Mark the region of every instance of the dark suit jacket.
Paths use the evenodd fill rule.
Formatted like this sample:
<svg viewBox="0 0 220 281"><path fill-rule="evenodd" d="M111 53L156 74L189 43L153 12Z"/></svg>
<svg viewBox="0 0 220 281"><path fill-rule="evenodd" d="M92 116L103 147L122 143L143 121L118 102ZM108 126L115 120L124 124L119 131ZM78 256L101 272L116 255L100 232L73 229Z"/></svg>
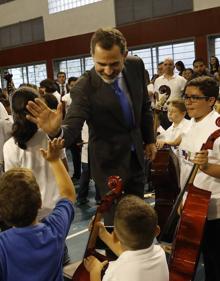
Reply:
<svg viewBox="0 0 220 281"><path fill-rule="evenodd" d="M66 146L70 146L79 133L85 120L87 121L89 128L89 150L92 176L99 187L104 186L106 182L107 177L111 175L120 175L124 181L130 175L127 175L131 154L131 146L134 145L141 170L144 165L143 143L154 143L153 124L153 119L150 107L150 102L147 93L144 75L144 65L141 59L137 57L127 57L123 71L123 75L129 91L133 107L135 123L131 130L127 127L119 101L111 85L104 82L96 73L94 67L90 71L84 74L71 92L72 103L63 124L64 137Z"/></svg>

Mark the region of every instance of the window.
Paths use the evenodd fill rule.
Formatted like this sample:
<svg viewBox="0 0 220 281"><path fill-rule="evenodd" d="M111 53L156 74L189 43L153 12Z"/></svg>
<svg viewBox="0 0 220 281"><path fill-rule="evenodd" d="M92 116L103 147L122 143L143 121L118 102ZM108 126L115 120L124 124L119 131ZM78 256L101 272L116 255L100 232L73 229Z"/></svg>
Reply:
<svg viewBox="0 0 220 281"><path fill-rule="evenodd" d="M17 67L9 68L2 69L2 73L7 72L7 71L12 74L13 74L13 81L15 85L16 89L20 84L25 83L30 83L39 86L40 80L41 82L44 78L45 80L47 76L46 64L36 64L34 65L29 65ZM3 80L2 82L2 86L5 87L6 85L6 81Z"/></svg>
<svg viewBox="0 0 220 281"><path fill-rule="evenodd" d="M128 53L139 56L143 61L145 65L145 67L148 71L151 78L153 74L157 72L157 65L158 63L163 61L165 58L170 57L175 61L173 62L179 61L177 60L182 60L186 67L192 67L192 63L195 57L194 43L195 42L191 41L189 42L177 43L158 46L148 47L150 48L132 50ZM219 52L220 50L220 39L219 41Z"/></svg>
<svg viewBox="0 0 220 281"><path fill-rule="evenodd" d="M103 0L48 0L48 4L49 14L55 13L66 10L82 6L90 4L101 1Z"/></svg>
<svg viewBox="0 0 220 281"><path fill-rule="evenodd" d="M220 59L220 37L216 38L215 39L215 56L218 57L219 61Z"/></svg>
<svg viewBox="0 0 220 281"><path fill-rule="evenodd" d="M84 57L80 58L74 59L69 59L60 61L56 61L54 62L55 72L55 78L57 73L60 71L61 71L65 72L68 78L72 76L76 77L80 77L86 70L90 70L93 66L94 65L92 57Z"/></svg>

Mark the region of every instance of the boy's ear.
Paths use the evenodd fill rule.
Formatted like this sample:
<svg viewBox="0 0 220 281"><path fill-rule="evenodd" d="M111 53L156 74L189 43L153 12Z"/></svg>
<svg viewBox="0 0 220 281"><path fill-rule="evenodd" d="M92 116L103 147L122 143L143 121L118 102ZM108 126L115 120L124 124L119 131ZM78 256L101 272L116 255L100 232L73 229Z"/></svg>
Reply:
<svg viewBox="0 0 220 281"><path fill-rule="evenodd" d="M155 231L155 237L159 237L158 236L160 233L160 227L161 226L157 225Z"/></svg>

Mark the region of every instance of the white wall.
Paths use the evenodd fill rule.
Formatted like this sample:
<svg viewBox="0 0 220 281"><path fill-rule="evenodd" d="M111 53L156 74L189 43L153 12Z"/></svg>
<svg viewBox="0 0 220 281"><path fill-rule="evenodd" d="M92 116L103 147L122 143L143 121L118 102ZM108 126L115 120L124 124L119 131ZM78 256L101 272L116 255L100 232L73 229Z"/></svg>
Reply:
<svg viewBox="0 0 220 281"><path fill-rule="evenodd" d="M219 7L220 5L220 0L195 0L193 1L194 7L194 11L196 11L206 9L217 7Z"/></svg>
<svg viewBox="0 0 220 281"><path fill-rule="evenodd" d="M58 13L48 15L48 4L47 0L17 0L4 4L0 5L0 27L42 16L44 21L45 39L47 41L55 39L63 38L86 33L92 32L100 27L115 26L114 0L105 0L91 4Z"/></svg>

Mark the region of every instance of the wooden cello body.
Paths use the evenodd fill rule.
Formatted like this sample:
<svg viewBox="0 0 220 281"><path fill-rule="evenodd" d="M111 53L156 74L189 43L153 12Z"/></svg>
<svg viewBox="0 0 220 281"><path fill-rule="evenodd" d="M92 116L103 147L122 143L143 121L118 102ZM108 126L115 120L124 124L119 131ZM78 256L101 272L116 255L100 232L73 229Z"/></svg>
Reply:
<svg viewBox="0 0 220 281"><path fill-rule="evenodd" d="M171 212L176 199L178 195L180 190L179 185L179 173L180 175L178 159L170 147L166 147L157 151L156 157L151 164L150 177L153 187L155 191L155 209L158 215L158 223L161 229L162 230Z"/></svg>
<svg viewBox="0 0 220 281"><path fill-rule="evenodd" d="M107 212L110 208L114 200L116 200L121 195L122 191L122 183L121 179L117 176L111 176L108 180L108 186L110 190L102 199L100 206L97 209L93 222L92 229L91 229L89 237L83 259L91 255L95 256L95 257L101 261L110 260L105 256L99 253L95 250L95 246L98 235L98 230L95 226L95 224L101 220L103 216L103 213ZM72 281L90 281L90 275L87 271L84 266L83 260L77 268L72 278Z"/></svg>
<svg viewBox="0 0 220 281"><path fill-rule="evenodd" d="M209 201L212 193L195 187L192 184L188 186L188 194L182 211L180 220L176 232L176 236L172 246L173 250L170 257L169 264L170 277L170 281L188 281L193 280L198 262L200 250L200 244L202 240L206 219L207 217Z"/></svg>
<svg viewBox="0 0 220 281"><path fill-rule="evenodd" d="M170 147L166 146L158 151L157 152L155 159L151 162L150 167L150 174L149 176L151 185L155 191L155 209L158 215L158 223L161 229L162 230L172 209L179 191L179 173L180 175L178 159ZM171 89L167 85L163 85L159 87L159 92L162 97L157 102L154 109L154 131L157 136L157 130L160 125L161 121L159 116L163 113L167 113L166 103L169 98L171 93Z"/></svg>
<svg viewBox="0 0 220 281"><path fill-rule="evenodd" d="M169 263L170 277L170 281L190 281L194 278L199 257L201 244L208 212L209 203L211 196L211 192L195 187L193 183L195 177L198 169L198 165L194 165L187 181L187 183L179 195L173 209L168 221L168 225L181 203L185 191L189 191L188 192L181 214L178 226L176 232L176 236L173 242L171 255ZM220 135L220 128L210 135L205 144L203 144L201 150L208 149L213 149L214 142Z"/></svg>

